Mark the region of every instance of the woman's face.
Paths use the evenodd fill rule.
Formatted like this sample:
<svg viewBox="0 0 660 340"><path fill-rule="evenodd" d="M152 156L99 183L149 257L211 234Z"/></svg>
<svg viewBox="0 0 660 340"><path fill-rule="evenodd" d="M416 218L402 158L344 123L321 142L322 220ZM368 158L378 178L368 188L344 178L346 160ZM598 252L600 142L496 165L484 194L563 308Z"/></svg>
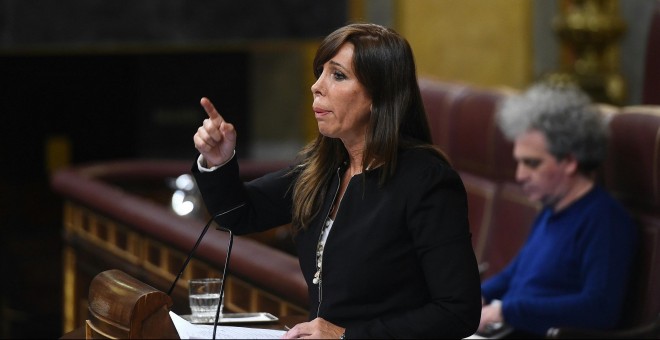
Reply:
<svg viewBox="0 0 660 340"><path fill-rule="evenodd" d="M313 95L313 108L320 133L325 136L333 138L340 138L346 146L364 144L367 126L369 121L370 111L372 101L363 85L358 80L353 68L353 60L354 46L350 43L346 43L338 50L337 54L323 65L323 69L318 79L311 87Z"/></svg>

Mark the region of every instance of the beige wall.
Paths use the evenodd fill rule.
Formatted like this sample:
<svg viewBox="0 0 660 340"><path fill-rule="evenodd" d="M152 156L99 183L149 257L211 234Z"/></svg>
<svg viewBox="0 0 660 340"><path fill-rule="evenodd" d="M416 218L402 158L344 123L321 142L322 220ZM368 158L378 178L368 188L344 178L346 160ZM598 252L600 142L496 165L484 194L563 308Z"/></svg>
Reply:
<svg viewBox="0 0 660 340"><path fill-rule="evenodd" d="M420 76L433 76L438 78L486 86L498 86L503 85L519 88L525 87L533 79L532 30L532 10L533 2L528 0L396 0L394 14L395 28L408 39L414 51Z"/></svg>
<svg viewBox="0 0 660 340"><path fill-rule="evenodd" d="M419 75L433 77L483 86L506 86L523 89L533 78L532 31L533 2L529 0L349 0L349 19L370 21L366 1L374 1L371 6L380 6L379 1L393 1L391 20L395 29L409 40L416 57ZM311 64L318 42L309 41L273 51L256 51L253 60L256 72L252 83L257 85L252 89L254 106L252 111L254 134L254 145L253 158L288 158L296 153L303 144L313 139L319 131L311 109L312 98L309 88L315 79L311 73ZM283 80L298 77L295 81ZM274 72L273 67L282 69Z"/></svg>

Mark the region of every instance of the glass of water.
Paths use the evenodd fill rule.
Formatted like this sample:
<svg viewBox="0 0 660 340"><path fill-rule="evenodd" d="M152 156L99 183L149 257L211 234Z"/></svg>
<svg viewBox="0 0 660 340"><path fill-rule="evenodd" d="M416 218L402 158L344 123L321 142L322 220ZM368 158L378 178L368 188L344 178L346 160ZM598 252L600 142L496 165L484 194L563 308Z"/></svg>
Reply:
<svg viewBox="0 0 660 340"><path fill-rule="evenodd" d="M220 303L220 319L222 316L222 312L223 306L220 302L220 296L222 283L222 279L218 278L201 278L199 279L191 279L189 282L189 300L191 312L191 322L196 323L213 323L215 320L216 312Z"/></svg>

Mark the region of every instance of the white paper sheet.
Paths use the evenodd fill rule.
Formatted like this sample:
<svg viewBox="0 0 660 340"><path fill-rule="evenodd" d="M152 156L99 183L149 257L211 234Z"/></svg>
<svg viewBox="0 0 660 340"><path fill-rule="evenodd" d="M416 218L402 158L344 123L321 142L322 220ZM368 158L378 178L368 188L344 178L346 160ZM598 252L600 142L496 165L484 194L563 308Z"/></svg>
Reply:
<svg viewBox="0 0 660 340"><path fill-rule="evenodd" d="M278 339L286 332L283 330L277 330L247 327L227 326L217 325L215 339ZM175 313L170 311L170 316L179 335L180 339L212 339L213 335L213 325L195 325L184 319Z"/></svg>

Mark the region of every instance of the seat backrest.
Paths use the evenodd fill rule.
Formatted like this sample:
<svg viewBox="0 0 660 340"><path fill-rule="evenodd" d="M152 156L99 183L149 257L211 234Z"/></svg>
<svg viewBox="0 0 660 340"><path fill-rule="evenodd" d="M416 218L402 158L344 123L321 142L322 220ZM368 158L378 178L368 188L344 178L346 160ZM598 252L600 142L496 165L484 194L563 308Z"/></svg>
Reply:
<svg viewBox="0 0 660 340"><path fill-rule="evenodd" d="M437 145L447 154L456 170L469 172L486 178L512 180L515 169L515 163L511 154L513 144L504 138L496 125L495 118L495 112L500 101L515 90L504 88L481 88L470 85L452 82L421 76L418 80L422 98L429 122L433 141Z"/></svg>
<svg viewBox="0 0 660 340"><path fill-rule="evenodd" d="M486 88L422 77L419 81L421 94L430 125L434 143L442 148L462 178L466 189L468 201L468 215L473 246L477 260L481 263L489 262L484 267L490 274L500 269L515 255L525 239L532 217L527 212L536 212L522 195L517 192L514 185L500 192L501 183L514 181L516 164L512 155L513 143L505 139L496 122L496 112L501 100L516 90L501 88ZM521 206L525 211L521 217L517 211ZM506 220L514 217L513 221Z"/></svg>
<svg viewBox="0 0 660 340"><path fill-rule="evenodd" d="M438 145L449 157L449 147L450 135L449 133L451 124L450 121L456 102L466 93L469 88L468 86L455 83L451 83L427 77L421 77L418 81L423 102L428 119L434 144Z"/></svg>
<svg viewBox="0 0 660 340"><path fill-rule="evenodd" d="M639 245L631 275L627 297L624 307L624 311L622 323L622 327L635 327L649 322L660 316L660 218L643 215L636 219L640 227L639 240Z"/></svg>
<svg viewBox="0 0 660 340"><path fill-rule="evenodd" d="M643 86L642 99L642 104L653 105L660 105L660 63L657 61L660 60L660 0L656 0L648 31L646 48Z"/></svg>
<svg viewBox="0 0 660 340"><path fill-rule="evenodd" d="M624 204L634 216L639 227L639 245L634 264L624 311L623 326L634 326L653 320L660 314L660 106L627 106L618 113L614 114L610 122L610 136L609 154L604 169L605 184L612 194Z"/></svg>
<svg viewBox="0 0 660 340"><path fill-rule="evenodd" d="M470 230L472 234L472 243L476 258L479 263L483 263L483 256L488 234L491 226L495 199L497 192L497 183L482 177L476 176L466 172L459 172L465 186L468 202L468 217L470 225Z"/></svg>
<svg viewBox="0 0 660 340"><path fill-rule="evenodd" d="M610 122L610 135L609 154L604 166L605 182L608 189L627 206L643 211L654 212L660 212L660 107L650 106L630 106L624 108L618 113L613 116Z"/></svg>
<svg viewBox="0 0 660 340"><path fill-rule="evenodd" d="M454 105L454 109L452 114L448 133L449 139L448 151L452 158L453 164L458 170L472 173L476 175L495 180L514 180L515 162L512 156L513 143L505 139L499 129L496 122L496 111L501 101L508 93L497 89L472 88L469 92L460 97Z"/></svg>

